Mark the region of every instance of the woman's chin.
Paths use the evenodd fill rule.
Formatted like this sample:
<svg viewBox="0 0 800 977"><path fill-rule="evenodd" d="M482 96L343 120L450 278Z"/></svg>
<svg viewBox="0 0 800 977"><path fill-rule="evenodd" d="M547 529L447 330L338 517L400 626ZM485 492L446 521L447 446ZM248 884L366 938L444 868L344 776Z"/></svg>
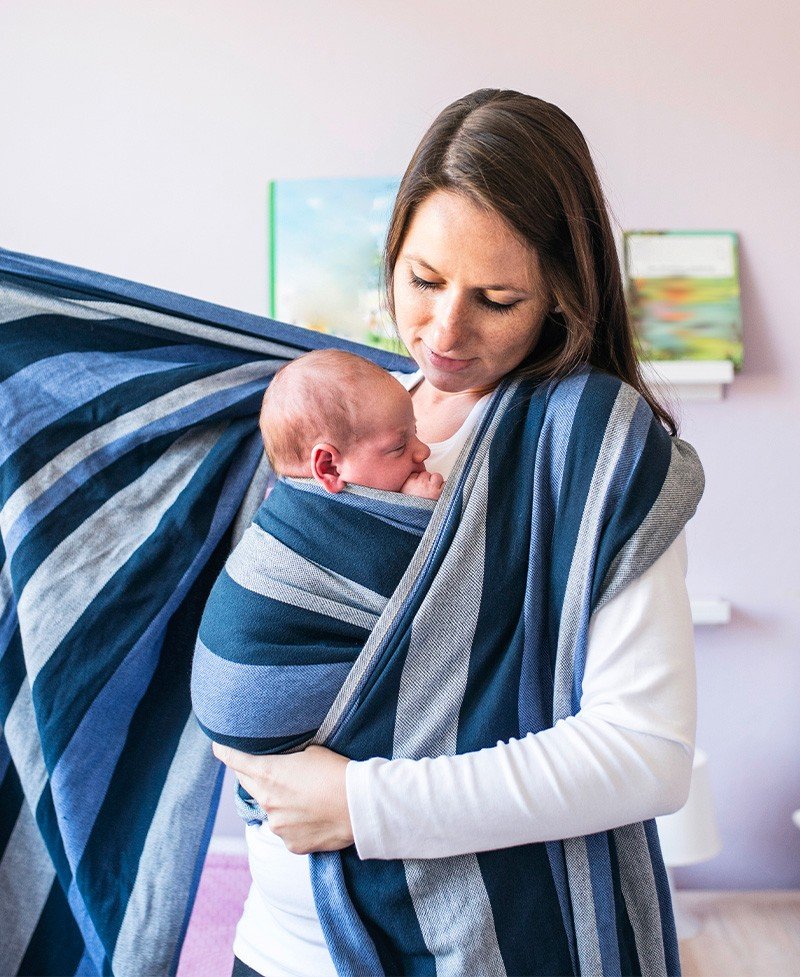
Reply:
<svg viewBox="0 0 800 977"><path fill-rule="evenodd" d="M421 369L426 380L430 385L441 392L450 393L461 393L486 385L486 380L478 375L480 371L467 368L458 372L447 372L439 370L429 364L424 364Z"/></svg>

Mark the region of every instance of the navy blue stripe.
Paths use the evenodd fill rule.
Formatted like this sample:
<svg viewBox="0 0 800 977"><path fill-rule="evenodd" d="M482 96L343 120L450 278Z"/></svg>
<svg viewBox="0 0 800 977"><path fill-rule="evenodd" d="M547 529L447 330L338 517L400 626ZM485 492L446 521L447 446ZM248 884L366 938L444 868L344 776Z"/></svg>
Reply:
<svg viewBox="0 0 800 977"><path fill-rule="evenodd" d="M5 774L0 782L0 861L1 861L17 821L22 804L25 803L24 795L19 777L13 762L7 765ZM4 740L0 744L0 749L8 750Z"/></svg>
<svg viewBox="0 0 800 977"><path fill-rule="evenodd" d="M5 723L12 706L26 677L26 670L19 627L17 626L12 633L5 653L0 661L0 722Z"/></svg>
<svg viewBox="0 0 800 977"><path fill-rule="evenodd" d="M236 585L225 572L215 585L200 630L200 639L207 648L220 658L244 664L295 665L353 661L370 631L343 621L250 592Z"/></svg>
<svg viewBox="0 0 800 977"><path fill-rule="evenodd" d="M123 330L117 320L110 321L75 318L57 313L34 313L23 318L0 324L0 339L3 345L3 355L0 370L0 382L36 362L70 352L89 352L99 350L110 352L144 351L157 345L180 346L186 342L166 333L157 344L152 336L139 334L134 323Z"/></svg>
<svg viewBox="0 0 800 977"><path fill-rule="evenodd" d="M536 844L479 853L477 859L492 908L494 925L506 970L509 975L529 975L533 977L549 977L574 974L566 933L545 844ZM526 934L529 938L521 941L520 933Z"/></svg>
<svg viewBox="0 0 800 977"><path fill-rule="evenodd" d="M59 882L55 880L18 971L19 977L64 977L75 973L85 950L84 942Z"/></svg>
<svg viewBox="0 0 800 977"><path fill-rule="evenodd" d="M73 875L59 830L49 780L44 786L36 807L36 822L44 839L58 879L64 892L68 891Z"/></svg>
<svg viewBox="0 0 800 977"><path fill-rule="evenodd" d="M418 977L436 977L435 960L427 949L412 902L409 897L403 861L374 859L360 861L354 847L341 851L342 865L348 893L374 944L386 975L414 975Z"/></svg>
<svg viewBox="0 0 800 977"><path fill-rule="evenodd" d="M383 522L376 523L375 516L354 506L337 504L336 500L296 489L279 479L267 500L256 515L254 522L296 553L388 598L393 592L419 545L419 534ZM368 545L379 532L380 545ZM302 496L302 507L298 502L298 495Z"/></svg>
<svg viewBox="0 0 800 977"><path fill-rule="evenodd" d="M198 720L198 724L205 734L214 742L255 755L265 755L290 752L310 739L317 730L311 729L291 736L271 737L251 737L230 735L224 732L211 729Z"/></svg>
<svg viewBox="0 0 800 977"><path fill-rule="evenodd" d="M223 434L162 521L158 533L152 534L106 584L80 617L38 676L34 691L34 700L41 700L51 716L43 746L49 767L53 768L85 711L158 612L165 593L172 594L208 533L214 510L207 505L208 498L217 499L229 467L241 450L247 433L244 422L237 422ZM85 654L86 647L94 649L91 657ZM121 606L127 613L118 613ZM153 567L159 568L155 577Z"/></svg>
<svg viewBox="0 0 800 977"><path fill-rule="evenodd" d="M163 372L140 377L122 384L65 414L55 423L47 426L9 456L0 467L0 490L4 502L16 489L62 451L86 435L87 430L99 427L174 390L178 387L217 373L217 366L204 364L200 366L177 367ZM245 406L240 404L235 408L227 408L216 416L226 416L245 412Z"/></svg>
<svg viewBox="0 0 800 977"><path fill-rule="evenodd" d="M529 389L519 388L495 432L489 455L489 475L483 586L474 640L470 651L467 685L459 716L457 747L459 753L495 745L498 739L507 740L520 734L517 698L506 694L505 690L519 688L524 647L523 613L526 579L518 570L528 563L531 534L531 498L535 456L541 427L542 413L539 399L532 402Z"/></svg>

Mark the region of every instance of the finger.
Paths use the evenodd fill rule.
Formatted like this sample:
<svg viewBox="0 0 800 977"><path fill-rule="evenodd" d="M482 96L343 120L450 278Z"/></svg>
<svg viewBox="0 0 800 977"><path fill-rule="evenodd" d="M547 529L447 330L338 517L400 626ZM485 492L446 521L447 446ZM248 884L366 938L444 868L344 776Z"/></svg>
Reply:
<svg viewBox="0 0 800 977"><path fill-rule="evenodd" d="M212 741L212 751L215 757L216 757L226 765L230 765L230 757L233 752L231 748Z"/></svg>
<svg viewBox="0 0 800 977"><path fill-rule="evenodd" d="M254 761L264 761L264 757L255 758L249 754L242 752L231 747L216 743L212 743L212 748L215 756L231 769L239 775L250 772L255 772L253 767ZM263 762L260 766L264 766Z"/></svg>

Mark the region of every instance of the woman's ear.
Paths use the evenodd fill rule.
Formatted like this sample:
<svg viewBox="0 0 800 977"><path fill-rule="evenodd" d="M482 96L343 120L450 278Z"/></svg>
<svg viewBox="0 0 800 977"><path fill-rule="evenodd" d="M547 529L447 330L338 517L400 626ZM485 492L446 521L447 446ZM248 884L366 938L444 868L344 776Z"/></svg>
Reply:
<svg viewBox="0 0 800 977"><path fill-rule="evenodd" d="M341 455L336 447L327 443L320 443L313 446L310 457L312 476L319 483L330 493L338 493L346 487L346 483L340 475Z"/></svg>

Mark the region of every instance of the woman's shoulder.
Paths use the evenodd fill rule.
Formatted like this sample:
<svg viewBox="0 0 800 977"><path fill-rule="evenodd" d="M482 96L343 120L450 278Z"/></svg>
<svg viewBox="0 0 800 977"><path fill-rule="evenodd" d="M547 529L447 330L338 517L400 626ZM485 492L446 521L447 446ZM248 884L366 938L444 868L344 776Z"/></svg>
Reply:
<svg viewBox="0 0 800 977"><path fill-rule="evenodd" d="M583 439L596 439L603 433L609 435L633 429L643 437L648 436L668 443L669 435L657 418L644 396L630 384L618 377L593 366L584 366L565 377L551 381L546 391L547 414L551 417L559 416L562 426L567 419L574 436Z"/></svg>
<svg viewBox="0 0 800 977"><path fill-rule="evenodd" d="M633 386L617 376L592 365L583 365L566 376L549 381L548 399L554 403L583 400L583 408L599 410L618 400L633 403L646 402L642 396Z"/></svg>

